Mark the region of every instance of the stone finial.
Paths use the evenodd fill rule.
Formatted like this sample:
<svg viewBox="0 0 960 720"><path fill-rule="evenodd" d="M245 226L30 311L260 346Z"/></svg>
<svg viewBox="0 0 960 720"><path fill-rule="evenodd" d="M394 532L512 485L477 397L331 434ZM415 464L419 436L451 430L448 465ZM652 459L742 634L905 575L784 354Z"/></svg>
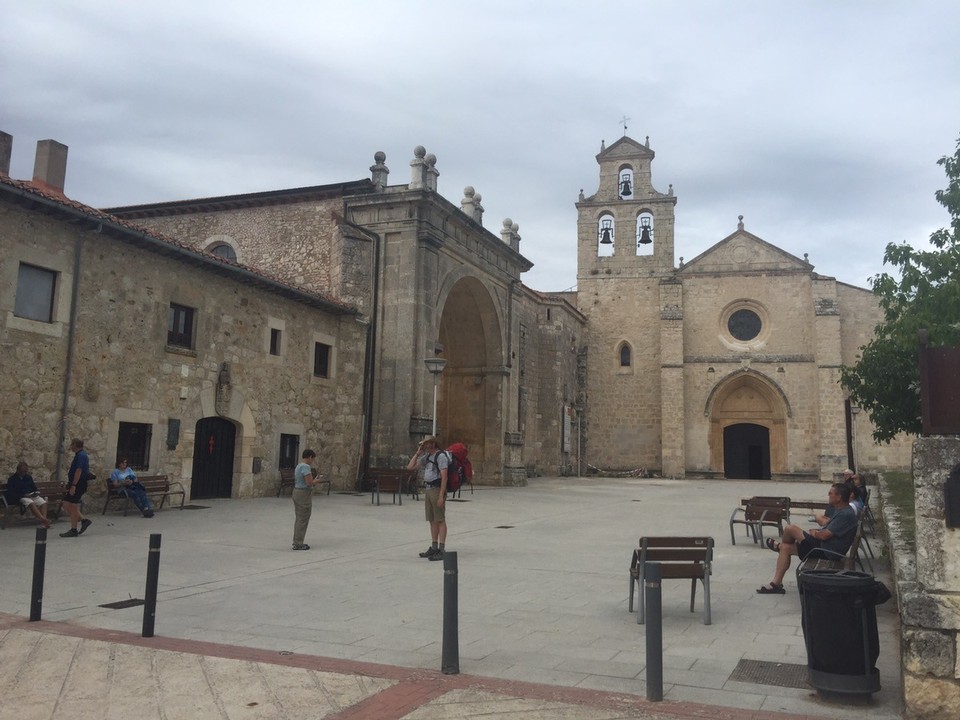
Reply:
<svg viewBox="0 0 960 720"><path fill-rule="evenodd" d="M424 147L419 145L414 148L414 159L410 162L411 170L411 179L409 185L409 189L423 189L426 184L426 163L425 159L426 151Z"/></svg>
<svg viewBox="0 0 960 720"><path fill-rule="evenodd" d="M513 222L511 218L505 218L502 223L501 235L503 242L511 247L514 251L519 252L519 244L520 240L519 231L519 225Z"/></svg>
<svg viewBox="0 0 960 720"><path fill-rule="evenodd" d="M668 196L672 196L674 195L674 191L672 183L668 185Z"/></svg>
<svg viewBox="0 0 960 720"><path fill-rule="evenodd" d="M738 224L737 228L739 232L740 231L744 230L743 215L739 215L738 218Z"/></svg>
<svg viewBox="0 0 960 720"><path fill-rule="evenodd" d="M476 221L482 225L482 217L484 209L481 203L482 197L480 193L476 193L474 199L474 204L473 217Z"/></svg>
<svg viewBox="0 0 960 720"><path fill-rule="evenodd" d="M382 192L385 188L387 184L387 177L389 173L389 169L385 164L386 156L383 151L377 151L374 156L375 164L370 167L372 181L375 187L377 192Z"/></svg>
<svg viewBox="0 0 960 720"><path fill-rule="evenodd" d="M585 196L582 187L579 192L578 200L581 201L581 202L585 200Z"/></svg>
<svg viewBox="0 0 960 720"><path fill-rule="evenodd" d="M462 212L473 219L474 215L475 191L472 186L465 186L463 193L464 197L462 198L460 203Z"/></svg>
<svg viewBox="0 0 960 720"><path fill-rule="evenodd" d="M438 177L440 173L436 168L437 159L435 155L431 153L426 155L424 159L426 166L425 179L426 187L428 190L436 192L438 187Z"/></svg>
<svg viewBox="0 0 960 720"><path fill-rule="evenodd" d="M601 147L600 151L601 153L605 151L606 147L605 146L605 140L601 140Z"/></svg>
<svg viewBox="0 0 960 720"><path fill-rule="evenodd" d="M804 253L803 258L805 263L809 264L808 253Z"/></svg>
<svg viewBox="0 0 960 720"><path fill-rule="evenodd" d="M645 146L648 150L650 146L650 140L649 136L646 136L645 142Z"/></svg>

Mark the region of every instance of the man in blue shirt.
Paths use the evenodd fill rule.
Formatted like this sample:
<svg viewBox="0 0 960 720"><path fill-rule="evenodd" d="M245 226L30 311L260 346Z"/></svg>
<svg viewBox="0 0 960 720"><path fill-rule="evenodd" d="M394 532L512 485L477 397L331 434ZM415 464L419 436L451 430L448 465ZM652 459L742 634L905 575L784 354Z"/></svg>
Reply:
<svg viewBox="0 0 960 720"><path fill-rule="evenodd" d="M828 504L833 511L824 527L808 531L792 524L785 528L783 536L779 542L768 537L766 544L768 548L779 553L772 581L756 590L759 594L785 594L782 581L791 561L791 557L796 555L802 560L817 547L841 555L847 552L855 537L858 521L856 511L849 505L850 487L842 483L833 484L828 492Z"/></svg>
<svg viewBox="0 0 960 720"><path fill-rule="evenodd" d="M88 454L83 449L84 445L83 440L76 438L71 441L70 448L75 454L68 472L67 487L62 503L69 513L71 522L71 529L59 535L63 537L76 537L85 532L93 522L83 516L81 510L82 496L86 493L88 482L90 478Z"/></svg>
<svg viewBox="0 0 960 720"><path fill-rule="evenodd" d="M40 524L49 530L50 524L46 516L47 508L47 499L41 496L32 477L29 473L29 468L26 462L20 462L17 466L16 472L8 478L6 496L7 501L12 504L19 504L22 508L27 509L31 512Z"/></svg>
<svg viewBox="0 0 960 720"><path fill-rule="evenodd" d="M295 522L292 549L300 551L310 549L309 545L304 542L305 535L312 512L312 502L313 486L315 482L319 482L319 476L315 476L311 463L316 459L316 453L311 449L305 449L302 454L302 462L294 469L294 487L292 491L292 498L295 510Z"/></svg>

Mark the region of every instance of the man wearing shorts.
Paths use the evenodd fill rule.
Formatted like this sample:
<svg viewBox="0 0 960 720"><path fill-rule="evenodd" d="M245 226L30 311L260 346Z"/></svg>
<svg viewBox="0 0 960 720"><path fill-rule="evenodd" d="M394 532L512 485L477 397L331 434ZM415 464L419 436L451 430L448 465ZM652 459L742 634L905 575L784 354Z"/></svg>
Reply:
<svg viewBox="0 0 960 720"><path fill-rule="evenodd" d="M445 500L449 457L446 452L439 449L437 438L431 436L422 441L408 463L407 470L423 468L425 508L426 520L430 523L431 547L418 555L432 561L439 561L443 559L447 529L445 518Z"/></svg>
<svg viewBox="0 0 960 720"><path fill-rule="evenodd" d="M7 501L12 504L19 504L25 510L29 510L41 525L49 530L50 524L46 516L47 508L47 499L41 496L29 471L27 463L21 461L17 466L15 473L8 478L6 497Z"/></svg>
<svg viewBox="0 0 960 720"><path fill-rule="evenodd" d="M60 533L60 537L76 537L84 533L93 522L84 516L81 511L82 496L86 493L88 482L90 477L88 456L83 447L83 440L75 437L71 442L70 449L75 453L68 474L65 493L63 497L63 506L67 509L71 522L70 530Z"/></svg>
<svg viewBox="0 0 960 720"><path fill-rule="evenodd" d="M835 483L828 492L828 504L833 510L828 521L823 527L808 531L792 524L787 526L780 542L768 537L766 544L768 548L778 553L774 576L771 582L757 589L758 594L785 594L782 581L790 564L792 555L796 555L802 560L816 548L821 548L837 555L844 555L850 547L855 536L858 522L857 514L849 504L850 494L850 487L843 483Z"/></svg>

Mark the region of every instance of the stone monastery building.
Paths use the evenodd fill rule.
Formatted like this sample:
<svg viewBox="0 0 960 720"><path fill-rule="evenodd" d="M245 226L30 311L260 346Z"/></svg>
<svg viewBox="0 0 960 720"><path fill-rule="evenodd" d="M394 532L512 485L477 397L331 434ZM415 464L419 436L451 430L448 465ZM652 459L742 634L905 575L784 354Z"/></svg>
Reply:
<svg viewBox="0 0 960 720"><path fill-rule="evenodd" d="M481 197L468 187L457 206L439 194L436 158L416 147L408 182L390 185L385 155L378 151L368 179L301 188L97 210L64 196L67 147L48 139L39 143L33 181L9 179L12 137L0 133L0 221L2 344L0 462L11 469L24 458L38 477L63 476L68 438L83 437L94 465L106 473L122 455L140 472L181 478L194 498L258 496L275 492L281 467L293 466L306 446L318 450L318 465L338 490L356 489L366 467L400 467L433 425L434 390L441 441L467 443L480 484L523 484L530 474L567 475L600 471L680 477L829 479L849 465L864 470L910 465L907 439L877 447L868 418L848 402L838 381L840 365L853 363L881 315L872 293L815 273L812 265L746 231L743 226L688 263L675 264L674 215L677 197L653 188L650 146L625 137L598 153L599 188L578 200L578 291L548 295L524 286L520 275L533 266L521 253L518 225L505 219L497 235L483 227ZM445 359L443 373L432 375L424 360Z"/></svg>

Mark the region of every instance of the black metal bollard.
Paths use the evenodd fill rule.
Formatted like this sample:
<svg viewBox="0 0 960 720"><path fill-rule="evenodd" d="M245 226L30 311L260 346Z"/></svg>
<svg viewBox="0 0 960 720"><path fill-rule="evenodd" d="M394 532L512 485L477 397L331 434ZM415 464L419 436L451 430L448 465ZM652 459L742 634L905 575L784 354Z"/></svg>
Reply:
<svg viewBox="0 0 960 720"><path fill-rule="evenodd" d="M156 601L160 561L161 534L151 534L149 541L149 551L144 603L144 610L142 628L142 637L153 637L156 611Z"/></svg>
<svg viewBox="0 0 960 720"><path fill-rule="evenodd" d="M30 614L30 622L41 620L45 564L47 529L39 526L36 530L35 549Z"/></svg>
<svg viewBox="0 0 960 720"><path fill-rule="evenodd" d="M646 562L644 586L646 613L646 677L647 699L653 701L663 701L662 634L662 568L660 563Z"/></svg>
<svg viewBox="0 0 960 720"><path fill-rule="evenodd" d="M458 610L457 559L457 552L445 552L443 560L444 573L443 586L443 627L442 650L442 673L447 674L459 674Z"/></svg>

